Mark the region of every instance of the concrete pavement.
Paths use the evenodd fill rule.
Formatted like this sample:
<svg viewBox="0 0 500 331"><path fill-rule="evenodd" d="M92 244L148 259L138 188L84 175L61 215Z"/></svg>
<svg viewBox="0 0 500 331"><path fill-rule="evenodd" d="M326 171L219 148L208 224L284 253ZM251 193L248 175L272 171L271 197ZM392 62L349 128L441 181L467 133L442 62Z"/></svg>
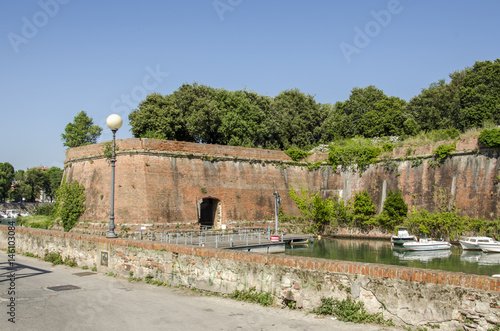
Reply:
<svg viewBox="0 0 500 331"><path fill-rule="evenodd" d="M15 260L16 270L9 270L8 257L5 251L0 251L0 330L205 330L345 330L356 331L399 330L399 329L379 326L344 323L328 318L319 317L300 311L270 307L236 301L226 298L196 294L189 290L154 286L144 282L136 283L127 280L89 272L88 270L58 266L32 258L16 255ZM15 298L15 323L8 322L11 298ZM73 285L79 289L55 291L48 288L63 285ZM12 284L9 276L13 271L16 277ZM11 293L14 284L15 294Z"/></svg>

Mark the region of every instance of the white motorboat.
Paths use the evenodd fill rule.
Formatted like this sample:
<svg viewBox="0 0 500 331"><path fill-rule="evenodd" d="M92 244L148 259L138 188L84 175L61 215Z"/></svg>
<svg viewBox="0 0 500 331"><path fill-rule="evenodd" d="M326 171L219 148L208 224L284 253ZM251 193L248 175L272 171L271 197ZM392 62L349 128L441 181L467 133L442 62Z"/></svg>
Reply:
<svg viewBox="0 0 500 331"><path fill-rule="evenodd" d="M500 242L498 241L492 241L494 242L483 243L479 243L479 246L483 252L489 253L493 252L494 253L500 253Z"/></svg>
<svg viewBox="0 0 500 331"><path fill-rule="evenodd" d="M413 242L416 241L416 237L412 235L409 235L409 234L406 227L399 227L398 230L398 234L394 236L391 237L391 242L395 245L401 246L405 243L409 242Z"/></svg>
<svg viewBox="0 0 500 331"><path fill-rule="evenodd" d="M403 247L409 250L414 251L422 251L443 250L449 249L451 248L451 244L449 242L443 241L430 240L426 238L422 238L417 242L407 242L403 244Z"/></svg>
<svg viewBox="0 0 500 331"><path fill-rule="evenodd" d="M14 210L6 210L5 214L7 215L7 218L17 218L19 214L18 211Z"/></svg>
<svg viewBox="0 0 500 331"><path fill-rule="evenodd" d="M481 247L478 245L481 243L490 243L494 242L493 238L487 237L466 237L460 240L459 241L459 242L464 250L481 250Z"/></svg>

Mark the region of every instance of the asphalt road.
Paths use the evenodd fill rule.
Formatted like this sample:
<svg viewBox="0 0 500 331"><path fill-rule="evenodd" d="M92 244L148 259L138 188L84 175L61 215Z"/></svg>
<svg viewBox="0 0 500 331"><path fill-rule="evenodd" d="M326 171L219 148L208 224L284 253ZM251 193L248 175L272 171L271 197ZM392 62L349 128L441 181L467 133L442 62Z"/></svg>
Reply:
<svg viewBox="0 0 500 331"><path fill-rule="evenodd" d="M168 330L345 330L354 331L395 330L399 329L372 325L362 325L340 322L329 318L319 317L300 311L293 311L276 307L265 307L255 304L245 303L225 298L196 294L189 290L154 286L142 282L138 283L95 273L88 275L80 274L89 270L57 266L32 258L15 255L15 270L10 270L6 251L0 251L0 330ZM8 322L9 316L11 298L15 298L15 323ZM79 288L54 291L48 287L71 285ZM12 283L9 278L13 271L16 278ZM9 289L15 286L15 294L9 294Z"/></svg>

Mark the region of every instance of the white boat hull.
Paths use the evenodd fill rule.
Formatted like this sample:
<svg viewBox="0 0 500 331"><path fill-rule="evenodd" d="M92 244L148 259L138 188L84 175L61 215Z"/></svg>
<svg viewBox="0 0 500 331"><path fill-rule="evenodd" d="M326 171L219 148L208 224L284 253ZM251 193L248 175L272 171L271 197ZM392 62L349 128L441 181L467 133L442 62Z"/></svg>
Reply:
<svg viewBox="0 0 500 331"><path fill-rule="evenodd" d="M414 251L424 251L443 250L450 249L452 245L448 242L444 241L420 241L418 242L408 242L403 244L403 247L409 250Z"/></svg>
<svg viewBox="0 0 500 331"><path fill-rule="evenodd" d="M480 244L485 244L494 243L493 239L489 237L468 237L462 240L458 240L464 250L481 250Z"/></svg>
<svg viewBox="0 0 500 331"><path fill-rule="evenodd" d="M500 253L500 242L494 242L492 243L483 243L479 244L480 247L483 252L491 253L490 252L496 253Z"/></svg>

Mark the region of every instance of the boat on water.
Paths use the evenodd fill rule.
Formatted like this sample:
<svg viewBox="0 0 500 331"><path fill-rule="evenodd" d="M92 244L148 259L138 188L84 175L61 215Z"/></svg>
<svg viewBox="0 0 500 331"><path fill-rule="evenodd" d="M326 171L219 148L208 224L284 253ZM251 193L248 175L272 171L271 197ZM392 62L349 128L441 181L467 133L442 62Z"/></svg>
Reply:
<svg viewBox="0 0 500 331"><path fill-rule="evenodd" d="M496 242L492 239L494 238L486 237L466 237L458 241L464 250L481 250L481 247L478 245L481 243L489 243Z"/></svg>
<svg viewBox="0 0 500 331"><path fill-rule="evenodd" d="M440 241L425 238L421 238L418 242L407 242L403 244L403 247L411 251L424 251L443 250L450 249L452 245L448 242L439 240Z"/></svg>
<svg viewBox="0 0 500 331"><path fill-rule="evenodd" d="M409 234L406 227L399 227L398 230L398 234L394 236L391 237L391 241L394 245L401 246L405 243L410 242L415 242L417 238L413 235L409 235Z"/></svg>
<svg viewBox="0 0 500 331"><path fill-rule="evenodd" d="M493 242L483 243L479 243L479 246L483 252L490 253L500 253L500 242L498 241L491 241Z"/></svg>

